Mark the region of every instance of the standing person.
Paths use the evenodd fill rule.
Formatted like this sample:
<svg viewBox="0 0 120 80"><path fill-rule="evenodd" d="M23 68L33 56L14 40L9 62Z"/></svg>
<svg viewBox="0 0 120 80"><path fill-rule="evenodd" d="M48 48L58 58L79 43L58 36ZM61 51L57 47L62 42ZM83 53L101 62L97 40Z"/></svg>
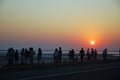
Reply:
<svg viewBox="0 0 120 80"><path fill-rule="evenodd" d="M28 64L29 52L26 48L25 51L25 64Z"/></svg>
<svg viewBox="0 0 120 80"><path fill-rule="evenodd" d="M87 59L89 62L90 58L90 51L88 47L87 52Z"/></svg>
<svg viewBox="0 0 120 80"><path fill-rule="evenodd" d="M107 58L107 49L106 47L103 51L103 60L106 60Z"/></svg>
<svg viewBox="0 0 120 80"><path fill-rule="evenodd" d="M80 51L81 62L83 63L84 55L85 52L82 47Z"/></svg>
<svg viewBox="0 0 120 80"><path fill-rule="evenodd" d="M14 62L14 49L13 48L9 48L7 54L7 56L6 56L8 60L8 65L13 66Z"/></svg>
<svg viewBox="0 0 120 80"><path fill-rule="evenodd" d="M73 49L71 50L71 54L72 62L74 62L75 61L74 56L75 53Z"/></svg>
<svg viewBox="0 0 120 80"><path fill-rule="evenodd" d="M71 56L72 54L71 49L68 54L69 58L69 63L72 62L72 57Z"/></svg>
<svg viewBox="0 0 120 80"><path fill-rule="evenodd" d="M95 49L91 48L91 60L94 60L94 50Z"/></svg>
<svg viewBox="0 0 120 80"><path fill-rule="evenodd" d="M54 63L57 64L58 64L58 58L59 60L58 55L58 49L56 48L53 55L54 59Z"/></svg>
<svg viewBox="0 0 120 80"><path fill-rule="evenodd" d="M62 61L62 48L60 46L58 52L58 58L60 64Z"/></svg>
<svg viewBox="0 0 120 80"><path fill-rule="evenodd" d="M29 60L30 64L33 64L33 60L34 58L35 52L32 47L30 48L29 49Z"/></svg>
<svg viewBox="0 0 120 80"><path fill-rule="evenodd" d="M11 50L10 47L7 51L7 53L6 57L8 61L8 65L11 65L12 59Z"/></svg>
<svg viewBox="0 0 120 80"><path fill-rule="evenodd" d="M7 58L8 64L9 66L11 62L10 53L10 47L7 51L6 60Z"/></svg>
<svg viewBox="0 0 120 80"><path fill-rule="evenodd" d="M73 49L71 49L68 54L69 56L69 63L72 62L76 61L75 60L74 55L75 53Z"/></svg>
<svg viewBox="0 0 120 80"><path fill-rule="evenodd" d="M20 53L21 55L21 64L25 64L25 51L23 47Z"/></svg>
<svg viewBox="0 0 120 80"><path fill-rule="evenodd" d="M38 50L38 63L40 63L42 55L42 51L40 47Z"/></svg>
<svg viewBox="0 0 120 80"><path fill-rule="evenodd" d="M95 49L94 53L95 61L97 60L97 50Z"/></svg>
<svg viewBox="0 0 120 80"><path fill-rule="evenodd" d="M18 64L19 57L19 53L17 49L15 52L15 64Z"/></svg>
<svg viewBox="0 0 120 80"><path fill-rule="evenodd" d="M15 55L15 51L12 47L11 49L12 59L12 65L14 65L14 61Z"/></svg>

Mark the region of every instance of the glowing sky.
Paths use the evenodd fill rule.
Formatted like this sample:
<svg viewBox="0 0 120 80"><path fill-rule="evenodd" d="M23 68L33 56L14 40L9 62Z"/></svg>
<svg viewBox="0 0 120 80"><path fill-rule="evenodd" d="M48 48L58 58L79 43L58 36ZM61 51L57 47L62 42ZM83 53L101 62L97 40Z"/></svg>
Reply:
<svg viewBox="0 0 120 80"><path fill-rule="evenodd" d="M40 47L46 49L53 49L56 47L61 46L66 49L75 48L75 49L79 49L82 47L86 48L89 47L93 47L101 49L107 47L111 49L115 49L120 48L120 11L119 0L0 0L0 48L3 49L10 47L20 48L23 47L28 47L32 46L37 48ZM92 40L94 40L96 44L92 46L88 43Z"/></svg>

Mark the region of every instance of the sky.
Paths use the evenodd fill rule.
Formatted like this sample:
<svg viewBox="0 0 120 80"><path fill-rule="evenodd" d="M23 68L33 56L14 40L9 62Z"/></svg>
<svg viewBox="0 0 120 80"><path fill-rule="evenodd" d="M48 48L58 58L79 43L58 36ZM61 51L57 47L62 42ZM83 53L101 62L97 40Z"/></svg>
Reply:
<svg viewBox="0 0 120 80"><path fill-rule="evenodd" d="M81 47L86 48L91 48L91 47L99 49L109 48L110 49L116 49L120 48L120 36L119 38L120 32L120 5L119 7L120 1L118 0L0 0L0 49L6 49L10 47L19 48L19 49L23 47L32 47L37 48L41 47L43 49L53 49L60 46L64 49L70 49L72 48L76 49L80 49ZM90 45L91 40L95 41L95 45Z"/></svg>

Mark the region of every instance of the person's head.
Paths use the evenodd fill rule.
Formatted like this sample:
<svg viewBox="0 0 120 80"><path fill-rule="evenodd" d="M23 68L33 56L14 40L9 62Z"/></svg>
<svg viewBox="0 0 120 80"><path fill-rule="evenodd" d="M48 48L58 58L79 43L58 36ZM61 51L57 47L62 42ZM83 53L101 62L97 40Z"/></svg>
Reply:
<svg viewBox="0 0 120 80"><path fill-rule="evenodd" d="M83 50L83 48L80 49Z"/></svg>
<svg viewBox="0 0 120 80"><path fill-rule="evenodd" d="M57 47L55 50L56 51L58 51Z"/></svg>
<svg viewBox="0 0 120 80"><path fill-rule="evenodd" d="M59 51L60 50L63 48L59 47Z"/></svg>
<svg viewBox="0 0 120 80"><path fill-rule="evenodd" d="M24 50L27 51L27 48Z"/></svg>
<svg viewBox="0 0 120 80"><path fill-rule="evenodd" d="M104 49L107 50L107 48Z"/></svg>
<svg viewBox="0 0 120 80"><path fill-rule="evenodd" d="M28 49L32 51L34 49L31 47Z"/></svg>
<svg viewBox="0 0 120 80"><path fill-rule="evenodd" d="M15 51L18 52L18 50Z"/></svg>
<svg viewBox="0 0 120 80"><path fill-rule="evenodd" d="M40 51L41 51L41 48L37 49Z"/></svg>
<svg viewBox="0 0 120 80"><path fill-rule="evenodd" d="M107 51L107 48L105 48L104 51Z"/></svg>
<svg viewBox="0 0 120 80"><path fill-rule="evenodd" d="M12 50L9 48L8 51L9 52Z"/></svg>
<svg viewBox="0 0 120 80"><path fill-rule="evenodd" d="M73 48L72 51L74 51Z"/></svg>
<svg viewBox="0 0 120 80"><path fill-rule="evenodd" d="M22 51L24 51L24 48L22 48Z"/></svg>
<svg viewBox="0 0 120 80"><path fill-rule="evenodd" d="M95 51L97 51L96 48Z"/></svg>

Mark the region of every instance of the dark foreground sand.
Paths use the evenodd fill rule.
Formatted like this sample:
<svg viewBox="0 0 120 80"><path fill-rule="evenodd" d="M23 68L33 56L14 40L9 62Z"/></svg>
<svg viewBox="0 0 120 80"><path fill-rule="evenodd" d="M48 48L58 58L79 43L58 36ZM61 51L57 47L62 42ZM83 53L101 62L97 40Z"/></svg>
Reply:
<svg viewBox="0 0 120 80"><path fill-rule="evenodd" d="M45 64L41 64L25 65L15 65L12 67L5 66L1 68L0 69L0 74L1 78L0 80L120 80L120 58L117 59L104 61L101 60L93 62L87 62L83 63L83 64L79 62L71 63L67 63L65 62L61 64L51 64L53 63Z"/></svg>
<svg viewBox="0 0 120 80"><path fill-rule="evenodd" d="M104 60L90 61L84 61L84 63L81 63L81 61L73 62L70 63L65 61L65 62L60 63L56 64L52 63L41 63L37 64L39 63L29 64L15 64L12 66L5 65L0 68L0 72L12 72L21 71L34 70L49 69L58 67L62 67L77 66L84 66L94 64L104 64L114 62L120 62L120 58L119 57L115 59L110 58L112 59L108 59L104 61Z"/></svg>

